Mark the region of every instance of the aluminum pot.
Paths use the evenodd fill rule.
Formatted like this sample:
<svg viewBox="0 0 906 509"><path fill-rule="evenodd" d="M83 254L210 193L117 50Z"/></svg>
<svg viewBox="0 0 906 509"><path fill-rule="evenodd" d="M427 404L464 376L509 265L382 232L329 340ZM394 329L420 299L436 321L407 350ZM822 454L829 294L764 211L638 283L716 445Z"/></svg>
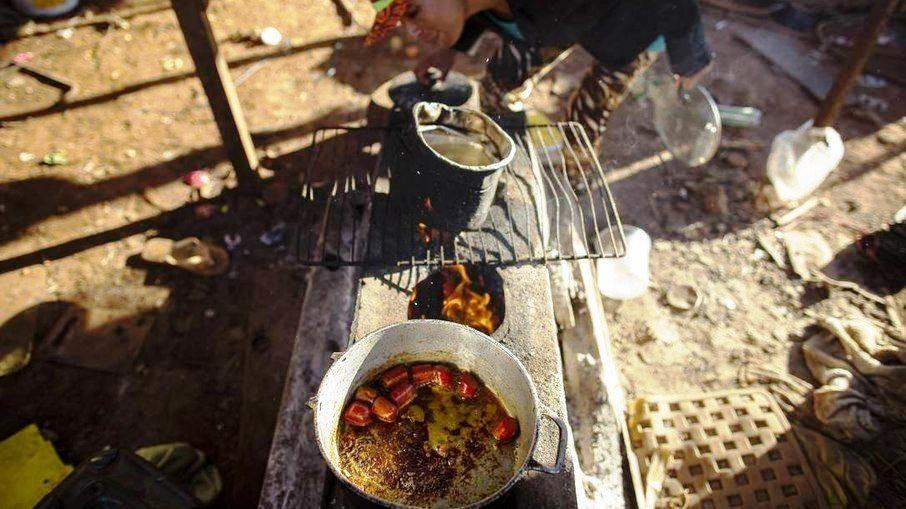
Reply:
<svg viewBox="0 0 906 509"><path fill-rule="evenodd" d="M414 205L425 209L424 222L433 227L452 233L480 228L485 221L496 194L499 178L504 168L513 161L516 151L515 142L497 123L480 111L461 107L455 107L433 102L418 102L412 108L411 124L401 133L403 157L398 158L399 164L393 185L397 187L396 195L415 201ZM460 137L461 145L479 145L488 148L488 160L478 164L455 160L432 144L431 139L439 136L452 141ZM456 143L446 143L450 147Z"/></svg>
<svg viewBox="0 0 906 509"><path fill-rule="evenodd" d="M509 481L494 492L466 505L439 498L430 507L480 507L498 498L516 484L526 472L533 470L553 474L561 471L565 458L569 431L564 421L539 401L536 389L526 369L518 359L497 341L482 333L463 325L439 320L412 320L383 328L369 334L340 356L325 374L316 396L310 404L314 410L315 436L323 457L335 475L359 494L369 500L386 506L411 507L367 493L349 479L340 468L338 441L338 428L343 410L358 386L370 380L383 370L396 364L423 361L445 362L475 373L495 393L510 415L517 417L521 430L515 444L515 466ZM553 465L544 465L534 457L543 418L551 420L558 430L557 455Z"/></svg>

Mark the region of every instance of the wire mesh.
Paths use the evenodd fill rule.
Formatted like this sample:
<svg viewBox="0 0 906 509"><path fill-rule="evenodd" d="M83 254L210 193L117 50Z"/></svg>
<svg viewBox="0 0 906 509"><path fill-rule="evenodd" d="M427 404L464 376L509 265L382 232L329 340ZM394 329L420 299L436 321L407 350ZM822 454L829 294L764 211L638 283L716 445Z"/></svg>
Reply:
<svg viewBox="0 0 906 509"><path fill-rule="evenodd" d="M506 129L517 144L517 153L512 163L503 169L494 201L485 223L479 229L452 234L435 229L425 222L425 206L398 199L394 189L394 172L403 171L408 161L401 144L402 130L390 128L344 127L321 128L311 135L310 158L301 179L301 204L296 237L296 253L300 264L321 266L382 265L400 266L469 263L505 265L624 256L626 247L621 222L603 169L582 127L574 122Z"/></svg>

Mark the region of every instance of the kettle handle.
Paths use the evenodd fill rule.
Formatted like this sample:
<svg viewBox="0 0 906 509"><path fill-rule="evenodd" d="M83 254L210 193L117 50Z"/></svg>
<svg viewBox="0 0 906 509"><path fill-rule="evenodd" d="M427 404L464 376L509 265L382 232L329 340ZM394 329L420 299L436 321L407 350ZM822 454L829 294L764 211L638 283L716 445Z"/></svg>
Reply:
<svg viewBox="0 0 906 509"><path fill-rule="evenodd" d="M545 465L534 458L535 449L533 449L526 469L528 469L550 474L556 474L562 471L565 461L569 436L569 429L565 422L550 409L543 405L539 405L540 412L540 416L550 420L558 427L558 440L556 460L553 465Z"/></svg>

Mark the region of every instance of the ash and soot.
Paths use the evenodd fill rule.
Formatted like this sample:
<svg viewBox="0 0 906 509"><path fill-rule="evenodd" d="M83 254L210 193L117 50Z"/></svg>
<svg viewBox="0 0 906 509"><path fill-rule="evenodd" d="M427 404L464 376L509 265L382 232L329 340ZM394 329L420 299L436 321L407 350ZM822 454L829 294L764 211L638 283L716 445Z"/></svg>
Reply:
<svg viewBox="0 0 906 509"><path fill-rule="evenodd" d="M409 300L408 319L440 319L465 325L487 334L493 333L501 324L504 316L504 308L502 282L497 274L491 269L480 268L476 266L459 264L446 267L432 274L417 284Z"/></svg>

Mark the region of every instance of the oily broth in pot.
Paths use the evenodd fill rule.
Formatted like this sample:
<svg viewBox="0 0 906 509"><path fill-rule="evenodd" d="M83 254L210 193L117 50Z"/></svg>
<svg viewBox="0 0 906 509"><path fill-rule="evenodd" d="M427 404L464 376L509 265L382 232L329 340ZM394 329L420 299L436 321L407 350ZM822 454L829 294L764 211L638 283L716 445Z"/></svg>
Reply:
<svg viewBox="0 0 906 509"><path fill-rule="evenodd" d="M349 481L372 496L402 504L424 507L446 507L472 504L492 495L508 483L517 470L517 439L499 444L489 430L499 418L507 414L505 407L490 389L482 384L474 399L463 400L450 391L434 386L420 388L414 402L402 410L396 422L388 423L375 419L366 427L351 426L341 419L337 431L337 442L340 468ZM366 385L378 387L376 380Z"/></svg>

